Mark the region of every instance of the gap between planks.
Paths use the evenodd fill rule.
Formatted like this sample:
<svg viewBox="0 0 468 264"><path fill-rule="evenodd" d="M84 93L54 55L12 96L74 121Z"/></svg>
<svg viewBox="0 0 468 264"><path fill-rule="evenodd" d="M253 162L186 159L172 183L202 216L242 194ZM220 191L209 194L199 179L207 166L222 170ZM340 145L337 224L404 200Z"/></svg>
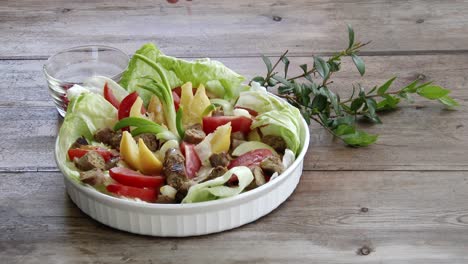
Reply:
<svg viewBox="0 0 468 264"><path fill-rule="evenodd" d="M404 50L384 51L363 51L359 52L359 56L407 56L430 55L445 55L468 54L468 49L459 49L457 50L410 50L402 51ZM168 55L180 58L184 58L191 59L204 57L227 58L245 58L260 57L261 55L260 53L256 54L248 54L224 55L212 54L214 55L204 54L189 55L183 54L168 54ZM0 60L47 60L52 54L48 55L41 55L19 56L0 56ZM337 53L330 51L326 51L324 52L300 53L296 53L292 52L288 53L288 57L311 57L315 55L318 56L331 56ZM276 53L266 53L262 55L274 57L278 57L282 54Z"/></svg>

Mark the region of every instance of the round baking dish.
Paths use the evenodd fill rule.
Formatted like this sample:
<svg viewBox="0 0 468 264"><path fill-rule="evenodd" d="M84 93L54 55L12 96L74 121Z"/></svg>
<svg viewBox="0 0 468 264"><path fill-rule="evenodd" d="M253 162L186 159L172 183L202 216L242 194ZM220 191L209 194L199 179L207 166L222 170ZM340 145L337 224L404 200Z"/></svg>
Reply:
<svg viewBox="0 0 468 264"><path fill-rule="evenodd" d="M90 187L83 185L72 180L64 174L65 184L68 193L73 202L85 213L94 219L106 225L121 230L144 235L178 237L202 235L229 230L254 221L275 209L289 197L296 187L302 174L304 157L307 151L309 143L309 131L306 121L301 119L304 130L303 139L304 144L299 155L292 165L288 168L278 177L268 183L257 188L233 197L212 201L188 204L160 204L144 203L121 199L101 193ZM58 161L59 137L57 139L55 149L55 157ZM63 172L62 166L57 162L59 169Z"/></svg>

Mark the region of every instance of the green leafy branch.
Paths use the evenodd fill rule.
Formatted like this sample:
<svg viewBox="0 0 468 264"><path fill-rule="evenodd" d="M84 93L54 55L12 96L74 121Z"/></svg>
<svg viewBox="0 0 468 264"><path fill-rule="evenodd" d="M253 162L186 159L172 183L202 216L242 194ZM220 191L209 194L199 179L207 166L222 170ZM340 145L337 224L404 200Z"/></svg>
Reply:
<svg viewBox="0 0 468 264"><path fill-rule="evenodd" d="M378 114L383 111L395 110L402 99L413 103L412 95L417 95L430 100L437 100L451 110L460 104L449 96L450 90L434 85L430 82L422 83L417 79L406 86L397 90L389 91L396 77L390 79L380 86L375 86L367 92L360 84L352 86L352 95L348 98L342 101L339 95L330 89L332 75L341 70L341 61L343 57L350 57L361 76L365 75L365 65L363 59L358 56L360 49L370 43L355 42L355 34L353 28L348 24L349 46L327 59L317 56L313 56L313 63L300 65L302 73L296 76L288 76L290 62L287 56L288 51L284 52L274 64L268 57L261 55L267 69L266 76L256 76L252 80L268 88L277 87L278 96L285 98L289 103L298 108L308 123L312 120L324 127L330 133L343 141L348 145L356 147L367 146L376 142L378 135L370 134L356 128L356 121L361 118L367 119L374 123L382 123ZM276 69L282 63L284 73L280 74Z"/></svg>

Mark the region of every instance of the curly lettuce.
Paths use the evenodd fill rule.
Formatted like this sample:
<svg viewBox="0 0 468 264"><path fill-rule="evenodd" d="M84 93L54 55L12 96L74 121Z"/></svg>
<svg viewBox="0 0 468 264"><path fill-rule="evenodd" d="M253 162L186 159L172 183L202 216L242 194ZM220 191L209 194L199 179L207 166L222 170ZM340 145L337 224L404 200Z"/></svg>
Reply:
<svg viewBox="0 0 468 264"><path fill-rule="evenodd" d="M217 97L228 99L237 98L241 90L246 88L241 83L246 79L225 66L220 62L208 59L209 58L188 61L165 55L151 42L142 46L136 53L144 56L153 61L163 69L171 88L177 87L187 82L191 82L196 88L202 83L209 92ZM144 77L149 77L154 78L158 81L162 81L156 71L146 63L134 56L131 60L127 69L123 75L120 84L130 92L134 91L138 91L146 104L149 102L151 94L139 88L139 85L145 85L147 81Z"/></svg>
<svg viewBox="0 0 468 264"><path fill-rule="evenodd" d="M74 166L72 162L67 161L67 151L77 138L83 136L91 141L94 133L97 129L107 127L113 127L117 121L117 110L108 102L101 95L89 92L82 92L71 99L69 106L62 125L59 132L59 137L57 157L57 162L63 169L66 175L75 180L79 181L79 173Z"/></svg>

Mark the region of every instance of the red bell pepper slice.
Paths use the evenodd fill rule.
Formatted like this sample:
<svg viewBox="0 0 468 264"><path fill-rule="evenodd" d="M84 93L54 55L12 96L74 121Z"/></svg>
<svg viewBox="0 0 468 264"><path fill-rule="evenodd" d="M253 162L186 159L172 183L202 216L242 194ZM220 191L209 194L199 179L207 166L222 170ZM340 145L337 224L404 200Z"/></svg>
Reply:
<svg viewBox="0 0 468 264"><path fill-rule="evenodd" d="M272 151L268 149L257 149L248 152L231 161L228 166L228 169L230 169L237 166L245 166L249 167L257 165L259 165L261 161L270 156L273 155Z"/></svg>
<svg viewBox="0 0 468 264"><path fill-rule="evenodd" d="M182 154L185 156L185 164L187 177L190 179L194 178L199 170L201 166L201 162L195 150L195 145L187 143L183 141L180 146Z"/></svg>
<svg viewBox="0 0 468 264"><path fill-rule="evenodd" d="M108 192L118 195L130 198L137 198L144 201L149 202L155 202L158 196L159 192L152 188L141 188L123 185L121 184L109 184L106 188Z"/></svg>
<svg viewBox="0 0 468 264"><path fill-rule="evenodd" d="M163 185L165 180L163 176L147 176L142 174L138 172L127 168L119 167L114 167L109 170L109 174L111 178L120 183L124 185L135 187L144 188L144 187L151 188L155 188L157 189Z"/></svg>
<svg viewBox="0 0 468 264"><path fill-rule="evenodd" d="M177 87L173 89L172 88L172 92L178 95L180 99L181 95L181 87L179 87L181 86Z"/></svg>
<svg viewBox="0 0 468 264"><path fill-rule="evenodd" d="M105 162L107 162L116 156L113 153L106 149L97 147L90 147L92 146L85 148L79 148L69 149L68 152L69 159L72 161L76 158L80 158L90 151L95 151L99 154L104 158Z"/></svg>
<svg viewBox="0 0 468 264"><path fill-rule="evenodd" d="M104 98L110 103L117 109L119 109L120 102L119 101L115 96L113 93L113 92L110 87L109 88L107 81L104 86Z"/></svg>
<svg viewBox="0 0 468 264"><path fill-rule="evenodd" d="M180 104L180 96L174 91L172 91L173 99L176 112L179 108Z"/></svg>
<svg viewBox="0 0 468 264"><path fill-rule="evenodd" d="M130 112L131 108L135 102L138 97L138 93L136 92L132 92L123 99L119 106L118 111L118 119L120 120L124 118L129 117Z"/></svg>
<svg viewBox="0 0 468 264"><path fill-rule="evenodd" d="M212 133L218 127L226 124L231 122L232 132L238 132L249 133L252 122L252 119L248 118L244 116L208 116L203 118L203 129L206 134Z"/></svg>

